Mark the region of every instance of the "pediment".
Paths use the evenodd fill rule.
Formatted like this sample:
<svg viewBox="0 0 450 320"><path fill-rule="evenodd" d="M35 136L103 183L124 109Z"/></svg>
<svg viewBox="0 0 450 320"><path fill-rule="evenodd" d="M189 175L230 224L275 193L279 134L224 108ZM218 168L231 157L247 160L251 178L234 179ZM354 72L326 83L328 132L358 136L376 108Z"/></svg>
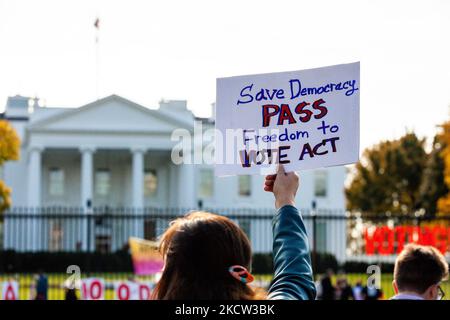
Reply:
<svg viewBox="0 0 450 320"><path fill-rule="evenodd" d="M178 128L183 128L190 129L186 122L182 122L166 113L164 113L144 107L126 99L115 95L112 95L81 107L67 110L56 115L33 123L29 128L32 131L75 131L98 132L150 132L168 133Z"/></svg>

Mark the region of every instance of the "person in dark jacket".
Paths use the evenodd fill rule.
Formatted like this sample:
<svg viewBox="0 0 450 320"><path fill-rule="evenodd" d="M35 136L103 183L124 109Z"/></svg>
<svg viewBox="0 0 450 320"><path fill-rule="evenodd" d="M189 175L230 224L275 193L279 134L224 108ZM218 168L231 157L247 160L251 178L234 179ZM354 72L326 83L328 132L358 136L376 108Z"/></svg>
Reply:
<svg viewBox="0 0 450 320"><path fill-rule="evenodd" d="M313 300L316 294L306 231L301 215L295 206L295 197L299 184L298 176L295 172L286 173L281 165L276 174L266 177L264 189L274 194L277 211L273 220L273 244L274 276L267 293L257 289L250 284L254 279L250 272L252 254L250 242L244 232L230 218L206 212L196 211L174 221L162 236L160 243L160 249L165 263L160 280L156 285L152 295L152 299L179 300L244 300L267 299Z"/></svg>
<svg viewBox="0 0 450 320"><path fill-rule="evenodd" d="M47 300L48 284L48 279L46 275L44 274L42 270L39 270L39 273L36 279L36 295L35 299L38 300Z"/></svg>
<svg viewBox="0 0 450 320"><path fill-rule="evenodd" d="M66 288L65 291L65 300L69 301L73 301L78 300L77 294L76 293L76 289L74 288Z"/></svg>
<svg viewBox="0 0 450 320"><path fill-rule="evenodd" d="M345 276L341 276L337 281L337 291L338 293L337 298L340 300L355 300L354 294L353 293L353 289L349 283L348 282L346 277Z"/></svg>
<svg viewBox="0 0 450 320"><path fill-rule="evenodd" d="M333 286L332 281L333 271L332 269L328 269L325 274L322 278L320 283L321 285L322 292L321 296L321 300L335 300L336 296L336 288Z"/></svg>

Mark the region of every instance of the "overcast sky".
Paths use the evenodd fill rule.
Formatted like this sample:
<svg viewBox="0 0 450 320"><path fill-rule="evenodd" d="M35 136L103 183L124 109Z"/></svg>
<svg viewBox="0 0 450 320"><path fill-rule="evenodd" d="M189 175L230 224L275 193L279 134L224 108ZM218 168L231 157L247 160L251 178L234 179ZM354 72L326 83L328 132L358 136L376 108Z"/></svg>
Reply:
<svg viewBox="0 0 450 320"><path fill-rule="evenodd" d="M450 1L360 1L281 1L245 1L241 0L209 1L127 1L0 0L0 112L3 108L8 96L17 94L38 96L45 99L48 106L80 106L96 99L96 57L94 20L100 16L99 62L99 85L98 96L102 97L114 93L149 107L156 107L160 99L187 99L189 108L198 116L210 115L210 104L215 100L215 78L226 76L297 70L357 61L361 61L361 146L366 147L383 139L395 138L412 128L421 136L431 137L436 132L436 125L449 118L450 90Z"/></svg>

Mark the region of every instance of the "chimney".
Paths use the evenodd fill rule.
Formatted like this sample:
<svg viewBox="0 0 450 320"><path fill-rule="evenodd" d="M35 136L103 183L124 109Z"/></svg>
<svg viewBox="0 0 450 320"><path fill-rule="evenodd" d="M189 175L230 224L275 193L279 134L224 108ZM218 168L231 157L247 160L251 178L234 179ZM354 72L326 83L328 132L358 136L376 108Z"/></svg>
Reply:
<svg viewBox="0 0 450 320"><path fill-rule="evenodd" d="M160 105L160 109L162 110L174 112L180 112L187 111L187 101L185 100L161 100L159 104Z"/></svg>
<svg viewBox="0 0 450 320"><path fill-rule="evenodd" d="M24 117L28 118L28 117L31 112L31 107L35 104L37 100L32 98L18 95L12 97L8 97L5 112L6 117Z"/></svg>

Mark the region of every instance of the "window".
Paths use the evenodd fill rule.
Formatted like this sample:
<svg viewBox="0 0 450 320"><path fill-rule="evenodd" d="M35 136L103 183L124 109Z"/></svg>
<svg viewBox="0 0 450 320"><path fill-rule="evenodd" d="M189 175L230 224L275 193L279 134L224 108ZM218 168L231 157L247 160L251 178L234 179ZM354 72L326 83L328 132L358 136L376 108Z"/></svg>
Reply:
<svg viewBox="0 0 450 320"><path fill-rule="evenodd" d="M314 171L314 195L317 197L326 197L327 195L327 171L324 170Z"/></svg>
<svg viewBox="0 0 450 320"><path fill-rule="evenodd" d="M155 195L157 190L158 182L156 171L157 170L150 169L146 169L144 175L144 196L151 196Z"/></svg>
<svg viewBox="0 0 450 320"><path fill-rule="evenodd" d="M64 172L62 169L58 168L50 168L49 173L49 194L52 196L62 196L64 193Z"/></svg>
<svg viewBox="0 0 450 320"><path fill-rule="evenodd" d="M111 236L109 235L96 235L95 238L95 248L96 252L103 253L109 253L111 250Z"/></svg>
<svg viewBox="0 0 450 320"><path fill-rule="evenodd" d="M144 223L144 239L153 241L156 240L156 224L155 220L145 220Z"/></svg>
<svg viewBox="0 0 450 320"><path fill-rule="evenodd" d="M214 192L214 182L213 171L210 169L202 169L201 168L200 173L199 198L208 198L212 197L212 196Z"/></svg>
<svg viewBox="0 0 450 320"><path fill-rule="evenodd" d="M327 249L327 223L325 222L317 222L316 231L317 232L316 239L316 244L317 248L316 249L317 252L325 253Z"/></svg>
<svg viewBox="0 0 450 320"><path fill-rule="evenodd" d="M61 221L50 221L50 232L49 247L49 251L61 251L62 249L63 231Z"/></svg>
<svg viewBox="0 0 450 320"><path fill-rule="evenodd" d="M110 190L110 183L111 175L109 170L107 169L98 169L95 174L95 193L98 195L102 196L106 196L109 194Z"/></svg>
<svg viewBox="0 0 450 320"><path fill-rule="evenodd" d="M251 176L249 175L241 175L243 176L238 176L238 180L239 196L248 197L251 195Z"/></svg>

